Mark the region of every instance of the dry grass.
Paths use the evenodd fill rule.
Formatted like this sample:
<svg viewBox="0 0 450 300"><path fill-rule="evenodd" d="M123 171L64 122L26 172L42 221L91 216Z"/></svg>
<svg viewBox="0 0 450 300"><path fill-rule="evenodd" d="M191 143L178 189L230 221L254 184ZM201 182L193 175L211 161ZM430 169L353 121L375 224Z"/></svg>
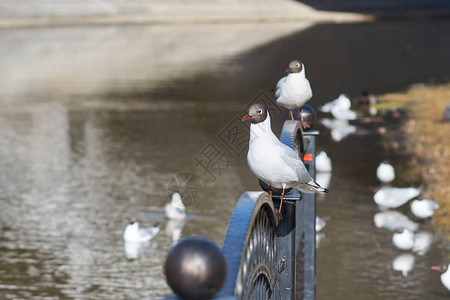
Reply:
<svg viewBox="0 0 450 300"><path fill-rule="evenodd" d="M450 230L450 122L445 123L443 119L443 113L447 104L450 104L450 84L444 85L427 87L423 86L414 86L405 92L385 95L379 98L385 106L391 103L398 108L398 103L403 103L403 106L409 110L409 118L406 122L404 128L406 136L408 150L416 157L417 162L416 166L421 174L426 186L423 192L424 197L435 200L439 204L440 208L435 213L433 220L436 224Z"/></svg>

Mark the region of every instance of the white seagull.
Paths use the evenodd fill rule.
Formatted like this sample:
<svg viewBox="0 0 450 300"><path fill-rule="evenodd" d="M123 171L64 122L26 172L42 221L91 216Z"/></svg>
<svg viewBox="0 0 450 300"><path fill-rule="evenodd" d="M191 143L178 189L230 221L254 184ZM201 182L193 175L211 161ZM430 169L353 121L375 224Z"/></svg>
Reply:
<svg viewBox="0 0 450 300"><path fill-rule="evenodd" d="M303 121L303 117L301 112L302 108L302 105L309 101L312 96L312 92L310 84L308 80L305 76L305 70L304 65L300 60L295 60L290 62L286 71L288 75L280 79L277 84L275 94L277 104L290 110L291 119L294 120L292 109L298 107L300 108L301 121L300 121L304 128L310 127L307 123Z"/></svg>
<svg viewBox="0 0 450 300"><path fill-rule="evenodd" d="M415 242L415 236L413 232L407 229L399 229L394 232L392 239L394 246L400 250L409 250L413 249Z"/></svg>
<svg viewBox="0 0 450 300"><path fill-rule="evenodd" d="M357 118L357 114L353 111L349 109L344 109L339 106L334 106L331 110L331 114L332 114L334 118L341 120L354 120Z"/></svg>
<svg viewBox="0 0 450 300"><path fill-rule="evenodd" d="M388 183L393 181L395 177L395 171L392 165L387 161L382 161L377 168L376 173L377 178L380 182L384 183Z"/></svg>
<svg viewBox="0 0 450 300"><path fill-rule="evenodd" d="M251 119L249 148L247 156L247 161L250 169L255 176L267 184L270 190L269 193L272 198L272 193L271 188L282 189L281 201L278 214L281 218L281 209L285 191L286 188L296 188L305 193L328 192L328 190L320 186L309 174L304 164L295 151L279 141L271 129L270 115L267 109L261 104L254 104L249 108L249 113L242 118L242 121Z"/></svg>
<svg viewBox="0 0 450 300"><path fill-rule="evenodd" d="M174 192L171 199L171 202L166 204L165 207L165 212L166 216L170 219L182 219L186 218L186 214L185 207L182 200L181 196L179 192Z"/></svg>
<svg viewBox="0 0 450 300"><path fill-rule="evenodd" d="M316 155L315 159L316 169L317 172L331 172L332 170L332 165L331 160L325 151L321 151L320 153Z"/></svg>
<svg viewBox="0 0 450 300"><path fill-rule="evenodd" d="M385 187L381 187L374 195L374 200L376 204L382 207L387 208L398 208L406 203L410 200L419 196L422 190L422 187L417 188L411 187L405 188Z"/></svg>
<svg viewBox="0 0 450 300"><path fill-rule="evenodd" d="M426 219L430 217L434 214L434 211L438 209L439 205L434 201L429 199L423 199L421 200L415 200L411 202L411 210L413 214L417 217L421 219Z"/></svg>
<svg viewBox="0 0 450 300"><path fill-rule="evenodd" d="M148 228L141 228L139 227L139 223L135 220L131 219L128 225L127 225L123 234L123 239L124 237L125 242L145 242L151 240L159 231L159 223L155 223L152 227Z"/></svg>
<svg viewBox="0 0 450 300"><path fill-rule="evenodd" d="M340 94L339 97L327 103L320 107L320 111L326 113L331 113L331 112L334 107L338 107L340 111L341 110L349 110L351 106L351 102L349 98L344 94Z"/></svg>
<svg viewBox="0 0 450 300"><path fill-rule="evenodd" d="M439 272L442 273L440 277L442 283L449 291L450 289L450 264L443 264L445 265L437 266L432 266L431 269Z"/></svg>

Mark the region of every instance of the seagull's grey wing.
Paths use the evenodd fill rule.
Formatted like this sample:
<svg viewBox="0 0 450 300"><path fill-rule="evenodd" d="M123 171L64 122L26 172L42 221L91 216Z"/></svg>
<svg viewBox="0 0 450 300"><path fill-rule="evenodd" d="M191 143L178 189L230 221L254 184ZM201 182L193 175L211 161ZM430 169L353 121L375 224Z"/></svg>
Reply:
<svg viewBox="0 0 450 300"><path fill-rule="evenodd" d="M296 187L300 190L304 192L311 193L315 193L316 191L323 192L329 192L326 188L321 187L310 175L303 162L294 150L284 144L280 142L277 145L280 155L285 163L295 169L297 177L297 181L298 185Z"/></svg>
<svg viewBox="0 0 450 300"><path fill-rule="evenodd" d="M175 210L180 214L185 214L186 209L185 209L184 205L183 207L178 206L174 206Z"/></svg>
<svg viewBox="0 0 450 300"><path fill-rule="evenodd" d="M292 168L295 168L298 179L297 181L301 183L308 183L313 180L311 177L304 164L294 150L284 144L280 142L277 146L279 150L280 155L282 158L284 162Z"/></svg>
<svg viewBox="0 0 450 300"><path fill-rule="evenodd" d="M160 224L155 224L154 226L147 228L141 228L139 229L141 236L147 235L150 239L154 237L159 231L160 230L159 225Z"/></svg>
<svg viewBox="0 0 450 300"><path fill-rule="evenodd" d="M326 113L330 113L333 107L336 106L337 102L338 99L335 99L331 101L324 104L324 105L320 107L320 111Z"/></svg>
<svg viewBox="0 0 450 300"><path fill-rule="evenodd" d="M427 206L431 209L435 210L439 208L439 206L434 200L426 199L422 201L426 201Z"/></svg>
<svg viewBox="0 0 450 300"><path fill-rule="evenodd" d="M281 95L281 91L283 86L285 82L287 77L286 76L282 78L277 82L275 93L275 97L277 98Z"/></svg>

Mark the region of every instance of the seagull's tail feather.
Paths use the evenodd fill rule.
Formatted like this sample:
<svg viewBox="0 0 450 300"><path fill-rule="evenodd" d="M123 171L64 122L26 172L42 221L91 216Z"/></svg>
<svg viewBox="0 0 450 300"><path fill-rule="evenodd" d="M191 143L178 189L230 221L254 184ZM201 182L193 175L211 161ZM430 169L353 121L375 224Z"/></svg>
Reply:
<svg viewBox="0 0 450 300"><path fill-rule="evenodd" d="M320 186L316 181L310 181L308 184L315 188L318 192L330 193L329 192L329 190Z"/></svg>

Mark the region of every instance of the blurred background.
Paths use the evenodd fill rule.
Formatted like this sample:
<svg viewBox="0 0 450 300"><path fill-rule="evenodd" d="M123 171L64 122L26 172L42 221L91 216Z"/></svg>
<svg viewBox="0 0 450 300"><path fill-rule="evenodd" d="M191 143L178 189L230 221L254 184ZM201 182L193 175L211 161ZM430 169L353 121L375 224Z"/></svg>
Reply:
<svg viewBox="0 0 450 300"><path fill-rule="evenodd" d="M238 1L168 0L163 2L150 0L74 0L10 1L0 0L0 231L0 299L154 299L171 293L164 279L162 265L169 248L180 238L192 235L206 236L221 245L236 201L244 191L261 189L247 166L245 145L234 148L225 142L223 133L244 115L244 109L254 101L273 101L273 89L291 60L302 59L314 94L309 104L315 108L345 93L356 102L364 94L378 95L406 90L409 86L448 83L450 76L450 3L444 0L386 1L324 1L256 0ZM328 153L333 163L333 172L326 177L331 193L317 200L318 215L326 219L328 225L322 232L317 254L317 299L445 299L449 293L429 267L448 259L449 243L433 225L420 226L421 232L430 237L429 247L421 253L397 250L392 243L392 232L375 224L374 217L382 212L373 201L373 189L381 186L374 175L381 160L388 159L396 166L396 186L420 186L422 178L411 174L408 168L411 155L401 144L394 147L383 139L379 129L397 130L401 120L378 115L371 123L358 120L350 123L352 135L338 137L319 122L315 128L321 130L317 146ZM181 220L167 220L163 208L169 201L168 183L179 173L196 174L201 180L201 197L193 203L185 203L188 218ZM141 246L130 255L122 238L128 217L138 218L143 228L160 221L161 231L152 241ZM281 109L273 118L273 130L278 136L289 111ZM213 148L219 160L205 161ZM412 218L408 207L398 211L408 218ZM321 119L331 117L320 113Z"/></svg>

